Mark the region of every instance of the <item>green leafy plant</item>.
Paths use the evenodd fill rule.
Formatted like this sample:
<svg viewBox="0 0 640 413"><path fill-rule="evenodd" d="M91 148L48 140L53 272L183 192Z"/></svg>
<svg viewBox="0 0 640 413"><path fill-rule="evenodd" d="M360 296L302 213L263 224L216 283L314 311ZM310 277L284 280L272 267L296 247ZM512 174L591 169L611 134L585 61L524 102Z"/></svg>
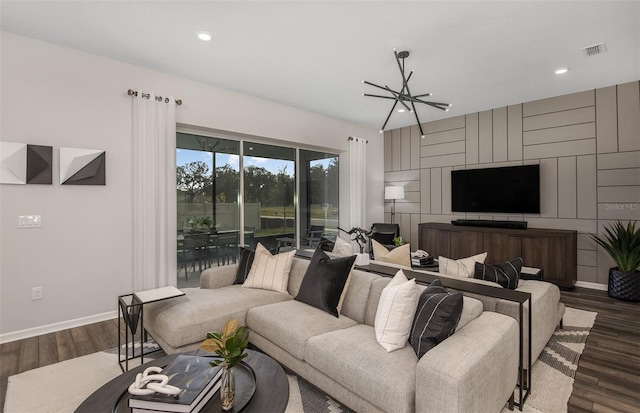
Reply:
<svg viewBox="0 0 640 413"><path fill-rule="evenodd" d="M248 355L244 351L248 344L248 332L245 326L238 327L238 321L234 319L226 322L221 333L215 332L209 332L206 336L206 340L201 343L200 348L205 351L217 354L221 359L214 360L210 363L212 367L221 365L227 368L232 368L245 358Z"/></svg>
<svg viewBox="0 0 640 413"><path fill-rule="evenodd" d="M212 225L212 221L211 217L193 217L189 219L188 223L191 227L195 229L204 228L208 228Z"/></svg>
<svg viewBox="0 0 640 413"><path fill-rule="evenodd" d="M603 238L595 234L590 235L598 244L604 248L613 259L618 267L619 271L626 272L635 272L640 266L640 227L636 229L636 221L628 222L626 226L620 221L605 227Z"/></svg>
<svg viewBox="0 0 640 413"><path fill-rule="evenodd" d="M397 246L401 246L405 244L405 241L404 241L402 236L401 236L394 238L393 241L396 247Z"/></svg>

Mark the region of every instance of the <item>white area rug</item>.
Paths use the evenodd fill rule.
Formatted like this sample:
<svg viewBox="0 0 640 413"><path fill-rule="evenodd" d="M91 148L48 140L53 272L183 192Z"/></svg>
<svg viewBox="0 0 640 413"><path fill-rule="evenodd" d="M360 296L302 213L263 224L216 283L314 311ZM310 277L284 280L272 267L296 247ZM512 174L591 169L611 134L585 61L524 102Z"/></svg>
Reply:
<svg viewBox="0 0 640 413"><path fill-rule="evenodd" d="M7 394L5 400L5 413L43 413L47 412L64 413L73 412L78 405L98 388L121 373L117 360L117 354L100 352L47 366L9 377ZM532 386L533 390L526 403L523 411L527 413L554 413L567 411L567 403L571 394L577 363L590 329L594 324L596 313L567 308L564 319L564 329L556 332L532 368ZM346 409L320 392L311 390L309 385L294 376L289 376L290 396L286 413L321 412L340 412ZM326 403L326 411L321 405Z"/></svg>
<svg viewBox="0 0 640 413"><path fill-rule="evenodd" d="M572 392L575 374L580 356L584 350L585 344L590 330L594 324L597 313L580 310L567 307L564 318L564 328L555 332L532 367L532 390L523 408L524 413L562 413L567 412L567 405ZM506 407L502 413L510 412Z"/></svg>

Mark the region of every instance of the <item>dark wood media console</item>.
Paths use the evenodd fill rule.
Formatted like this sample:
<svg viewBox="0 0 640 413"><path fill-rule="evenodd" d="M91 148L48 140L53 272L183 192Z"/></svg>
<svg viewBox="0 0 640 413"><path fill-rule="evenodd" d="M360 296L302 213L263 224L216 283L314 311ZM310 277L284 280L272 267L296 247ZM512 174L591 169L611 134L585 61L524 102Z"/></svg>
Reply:
<svg viewBox="0 0 640 413"><path fill-rule="evenodd" d="M421 223L419 227L419 248L434 256L443 256L454 259L458 259L485 252L489 253L485 263L491 263L508 260L517 257L522 257L525 266L542 268L544 280L555 284L562 288L571 288L575 285L577 278L577 232L569 230L556 230L531 228L525 229L515 229L465 226L456 226L444 223Z"/></svg>

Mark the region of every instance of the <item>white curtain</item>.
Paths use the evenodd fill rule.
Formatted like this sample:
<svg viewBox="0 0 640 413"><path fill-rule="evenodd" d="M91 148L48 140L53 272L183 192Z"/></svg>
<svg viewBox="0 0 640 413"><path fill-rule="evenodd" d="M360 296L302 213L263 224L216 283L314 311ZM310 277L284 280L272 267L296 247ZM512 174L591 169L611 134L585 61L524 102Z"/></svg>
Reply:
<svg viewBox="0 0 640 413"><path fill-rule="evenodd" d="M349 143L349 175L350 207L350 228L357 227L365 229L366 221L366 210L365 206L366 192L366 157L367 141L360 138L350 138Z"/></svg>
<svg viewBox="0 0 640 413"><path fill-rule="evenodd" d="M177 284L176 241L176 166L175 162L176 142L175 101L171 96L168 103L157 101L152 92L149 98L143 98L141 90L133 100L133 266L134 292Z"/></svg>

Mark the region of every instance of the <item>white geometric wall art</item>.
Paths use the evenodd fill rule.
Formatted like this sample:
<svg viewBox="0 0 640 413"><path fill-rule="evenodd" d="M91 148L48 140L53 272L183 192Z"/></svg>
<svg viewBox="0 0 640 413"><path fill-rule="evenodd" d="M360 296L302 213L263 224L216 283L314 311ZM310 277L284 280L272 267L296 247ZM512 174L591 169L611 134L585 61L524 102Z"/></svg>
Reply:
<svg viewBox="0 0 640 413"><path fill-rule="evenodd" d="M60 147L60 183L63 185L105 185L106 168L105 167L106 155L105 150L72 148Z"/></svg>
<svg viewBox="0 0 640 413"><path fill-rule="evenodd" d="M52 184L52 146L47 146L6 142L0 142L0 183L11 184Z"/></svg>
<svg viewBox="0 0 640 413"><path fill-rule="evenodd" d="M27 144L6 142L0 142L0 183L5 184L26 184L27 178Z"/></svg>

